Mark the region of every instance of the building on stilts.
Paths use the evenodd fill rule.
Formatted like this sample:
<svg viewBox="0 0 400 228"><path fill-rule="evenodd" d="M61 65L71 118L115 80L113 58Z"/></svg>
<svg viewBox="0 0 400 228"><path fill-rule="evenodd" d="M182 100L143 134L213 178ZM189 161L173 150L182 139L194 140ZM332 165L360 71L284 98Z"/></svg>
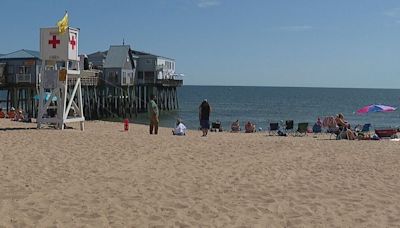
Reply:
<svg viewBox="0 0 400 228"><path fill-rule="evenodd" d="M153 94L157 96L157 103L161 110L175 110L179 108L177 88L183 85L183 75L175 72L176 63L174 59L139 51L132 50L129 45L113 45L106 51L100 51L87 55L80 55L80 75L72 75L68 77L68 85L74 85L76 80L80 77L82 90L83 107L85 119L124 118L132 117L138 113L146 111L150 96ZM40 74L41 61L39 52L23 49L12 53L0 55L0 107L8 111L13 107L21 109L31 117L36 118L38 113Z"/></svg>

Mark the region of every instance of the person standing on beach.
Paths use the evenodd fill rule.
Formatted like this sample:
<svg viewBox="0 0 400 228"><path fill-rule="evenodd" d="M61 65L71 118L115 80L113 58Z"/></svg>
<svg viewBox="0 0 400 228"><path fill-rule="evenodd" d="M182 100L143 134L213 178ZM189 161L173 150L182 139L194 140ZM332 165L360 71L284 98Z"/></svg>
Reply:
<svg viewBox="0 0 400 228"><path fill-rule="evenodd" d="M150 130L149 128L150 134L153 134L153 128L154 130L154 134L158 134L159 113L158 106L156 102L155 103L156 97L155 95L151 95L150 97L150 101L148 106L148 110L150 122Z"/></svg>
<svg viewBox="0 0 400 228"><path fill-rule="evenodd" d="M207 136L210 125L209 122L209 118L211 110L211 108L207 100L205 98L199 107L199 117L201 129L203 133L202 137Z"/></svg>

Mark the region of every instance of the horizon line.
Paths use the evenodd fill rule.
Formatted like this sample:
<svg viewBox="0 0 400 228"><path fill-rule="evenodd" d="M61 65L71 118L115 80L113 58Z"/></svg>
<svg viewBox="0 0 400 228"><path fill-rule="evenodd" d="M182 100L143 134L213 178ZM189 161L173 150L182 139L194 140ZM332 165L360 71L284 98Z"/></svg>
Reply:
<svg viewBox="0 0 400 228"><path fill-rule="evenodd" d="M252 85L214 85L196 84L185 84L181 86L199 86L222 87L269 87L288 88L316 88L335 89L377 89L396 90L400 90L400 88L386 88L368 87L335 87L319 86L321 87L315 86L291 86L271 85L268 86L264 85L256 85L258 86Z"/></svg>

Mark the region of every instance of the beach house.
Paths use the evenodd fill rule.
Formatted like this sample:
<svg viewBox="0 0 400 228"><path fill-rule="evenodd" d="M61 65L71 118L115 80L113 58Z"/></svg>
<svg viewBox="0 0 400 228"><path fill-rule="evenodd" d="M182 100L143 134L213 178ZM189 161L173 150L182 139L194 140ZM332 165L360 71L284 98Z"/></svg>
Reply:
<svg viewBox="0 0 400 228"><path fill-rule="evenodd" d="M22 49L11 53L0 56L0 90L6 90L8 102L5 102L7 110L12 107L18 107L25 110L34 108L34 101L33 97L36 93L36 91L39 81L39 75L41 62L40 57L40 53L37 51Z"/></svg>
<svg viewBox="0 0 400 228"><path fill-rule="evenodd" d="M152 54L133 50L133 54L138 57L137 62L137 83L139 90L139 96L143 97L143 101L140 105L146 108L146 105L149 100L149 94L157 94L157 104L164 110L170 110L178 108L177 92L176 88L183 85L183 80L182 75L176 74L175 67L175 61L174 59Z"/></svg>
<svg viewBox="0 0 400 228"><path fill-rule="evenodd" d="M134 85L136 69L136 58L138 57L132 55L131 49L129 45L116 45L114 46L110 46L105 59L103 67L103 77L105 84L122 85L120 86Z"/></svg>
<svg viewBox="0 0 400 228"><path fill-rule="evenodd" d="M3 66L4 71L2 76L0 79L0 83L15 84L21 85L32 84L36 84L38 78L39 68L41 64L40 53L37 51L23 49L11 53L0 56L0 62Z"/></svg>
<svg viewBox="0 0 400 228"><path fill-rule="evenodd" d="M138 111L145 111L151 94L157 95L157 102L162 110L170 110L178 108L177 92L176 88L183 85L183 79L182 74L176 74L175 68L176 64L174 59L131 49L129 45L111 45L108 51L100 51L87 55L89 64L95 69L102 69L103 73L102 79L106 87L107 93L114 93L116 86L128 86L135 85L131 88L127 88L129 94L135 94L135 104ZM117 89L114 96L120 96Z"/></svg>
<svg viewBox="0 0 400 228"><path fill-rule="evenodd" d="M69 75L67 84L72 86L79 76L82 84L83 103L85 118L90 119L131 116L137 113L146 111L150 96L153 94L157 96L157 103L162 110L173 110L179 108L177 93L177 88L183 84L182 75L176 74L174 59L139 51L132 50L130 45L111 45L107 51L100 51L87 55L80 55L80 75ZM23 49L7 54L0 55L0 105L8 110L12 107L23 109L30 116L35 117L37 112L38 90L40 79L41 61L39 52Z"/></svg>
<svg viewBox="0 0 400 228"><path fill-rule="evenodd" d="M157 84L158 83L163 83L164 80L178 79L175 73L175 60L173 59L148 53L139 51L133 51L133 55L138 56L138 69L137 75L138 83L142 84L153 83Z"/></svg>

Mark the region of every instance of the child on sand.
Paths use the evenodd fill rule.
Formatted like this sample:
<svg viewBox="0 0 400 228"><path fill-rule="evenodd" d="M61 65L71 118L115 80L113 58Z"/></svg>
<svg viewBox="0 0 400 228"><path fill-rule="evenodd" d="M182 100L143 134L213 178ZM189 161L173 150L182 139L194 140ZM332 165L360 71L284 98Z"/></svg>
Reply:
<svg viewBox="0 0 400 228"><path fill-rule="evenodd" d="M186 127L179 118L178 120L177 118L177 121L175 129L172 130L173 135L177 135L181 136L186 135Z"/></svg>

